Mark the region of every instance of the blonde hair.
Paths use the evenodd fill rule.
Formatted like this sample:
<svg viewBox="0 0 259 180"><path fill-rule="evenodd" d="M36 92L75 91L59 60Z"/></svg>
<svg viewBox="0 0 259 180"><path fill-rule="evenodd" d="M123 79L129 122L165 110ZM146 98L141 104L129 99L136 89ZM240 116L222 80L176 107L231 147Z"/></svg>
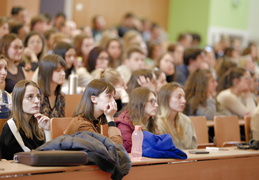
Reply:
<svg viewBox="0 0 259 180"><path fill-rule="evenodd" d="M178 139L182 139L183 137L183 127L182 123L179 118L179 114L178 112L174 120L175 124L175 127L173 127L171 121L173 120L169 118L171 111L169 104L169 103L172 93L173 92L178 88L184 89L183 88L179 83L174 82L166 84L164 84L166 85L162 86L158 93L157 98L158 96L158 101L159 107L158 112L156 118L156 120L158 131L161 134L169 134L174 138Z"/></svg>
<svg viewBox="0 0 259 180"><path fill-rule="evenodd" d="M100 69L95 70L94 77L92 78L97 79L104 79L110 83L114 86L120 81L120 78L122 78L120 72L113 68L107 68L106 70Z"/></svg>

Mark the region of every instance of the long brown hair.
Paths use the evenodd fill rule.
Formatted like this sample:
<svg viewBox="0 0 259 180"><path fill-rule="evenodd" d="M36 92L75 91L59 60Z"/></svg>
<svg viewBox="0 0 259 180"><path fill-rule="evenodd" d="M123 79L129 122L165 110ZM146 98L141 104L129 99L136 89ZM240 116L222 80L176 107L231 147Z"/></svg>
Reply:
<svg viewBox="0 0 259 180"><path fill-rule="evenodd" d="M185 87L185 91L186 99L187 104L185 108L185 112L189 112L186 114L195 114L196 111L199 105L206 106L207 95L207 91L208 83L209 79L213 76L211 71L207 69L197 69L196 71L191 74L187 80Z"/></svg>
<svg viewBox="0 0 259 180"><path fill-rule="evenodd" d="M159 106L157 115L156 120L157 125L159 133L162 134L170 134L171 136L176 138L179 139L183 138L184 134L183 133L183 126L180 121L179 118L179 114L178 112L175 118L175 127L176 128L172 127L172 122L171 124L172 119L169 119L170 113L171 113L171 109L169 104L171 97L172 93L178 88L184 89L183 88L180 84L176 82L171 82L173 83L168 83L161 87L158 93L158 102Z"/></svg>
<svg viewBox="0 0 259 180"><path fill-rule="evenodd" d="M102 92L111 93L109 92L114 92L115 94L115 89L113 85L109 83L102 79L94 79L87 85L80 101L76 108L76 109L73 116L75 117L76 116L81 115L85 118L92 121L96 120L96 118L94 116L94 106L92 101L91 100L91 96L99 96ZM102 114L101 119L101 123L104 124L106 123L106 118Z"/></svg>
<svg viewBox="0 0 259 180"><path fill-rule="evenodd" d="M74 40L74 44L73 44L76 50L76 54L78 57L82 57L82 62L85 67L87 64L87 58L89 57L85 57L85 56L82 51L82 46L84 39L89 39L93 40L93 37L85 35L86 34L80 34L76 36L75 36Z"/></svg>
<svg viewBox="0 0 259 180"><path fill-rule="evenodd" d="M40 88L43 90L44 95L49 96L50 96L51 92L50 91L50 83L52 79L53 71L57 68L59 64L65 69L66 69L66 63L64 59L60 56L59 55L51 54L52 55L47 55L43 57L43 58L39 63L39 64L38 83ZM61 91L61 85L58 85L55 91L55 95L57 96Z"/></svg>
<svg viewBox="0 0 259 180"><path fill-rule="evenodd" d="M40 92L40 90L38 86L35 82L27 80L21 80L23 81L19 81L15 86L12 92L12 116L15 121L18 131L21 129L23 130L26 136L27 137L32 139L33 138L33 134L37 139L42 140L44 140L44 134L43 130L39 128L38 122L36 118L33 115L29 121L29 123L25 120L24 116L23 107L23 102L24 96L26 89L26 87L30 85L37 88Z"/></svg>
<svg viewBox="0 0 259 180"><path fill-rule="evenodd" d="M21 40L16 34L10 33L5 35L0 39L0 53L7 57L9 60L8 51L8 50L12 42L17 39Z"/></svg>
<svg viewBox="0 0 259 180"><path fill-rule="evenodd" d="M129 111L129 116L134 126L137 125L141 125L143 130L147 130L151 132L155 132L156 130L154 119L154 117L149 117L147 121L149 123L145 126L142 121L145 119L145 106L149 99L150 94L153 93L156 97L156 94L152 91L145 87L138 87L131 92L129 96L129 102L125 109Z"/></svg>
<svg viewBox="0 0 259 180"><path fill-rule="evenodd" d="M225 73L221 78L220 80L219 78L219 84L217 90L218 93L222 91L223 90L227 89L234 86L234 79L239 79L244 75L247 70L243 68L237 67L233 67L235 68L230 69L230 71Z"/></svg>

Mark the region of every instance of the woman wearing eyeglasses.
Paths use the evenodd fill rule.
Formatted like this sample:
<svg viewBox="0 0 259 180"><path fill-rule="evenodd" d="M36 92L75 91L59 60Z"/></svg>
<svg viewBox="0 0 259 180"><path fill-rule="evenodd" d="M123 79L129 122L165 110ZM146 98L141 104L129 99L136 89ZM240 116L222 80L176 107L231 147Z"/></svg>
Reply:
<svg viewBox="0 0 259 180"><path fill-rule="evenodd" d="M176 147L180 149L193 149L197 148L197 140L195 131L191 120L187 116L182 113L185 107L186 102L185 97L185 93L183 88L179 83L173 82L165 85L161 87L158 93L158 101L159 107L158 112L156 118L156 122L158 129L159 134L170 134Z"/></svg>
<svg viewBox="0 0 259 180"><path fill-rule="evenodd" d="M18 82L15 86L13 90L12 97L12 118L7 121L2 130L2 133L0 138L1 154L1 158L9 160L13 159L13 155L18 152L26 151L30 151L33 149L35 149L44 143L49 138L47 133L50 127L50 119L47 117L39 113L40 107L40 103L41 97L40 90L37 84L32 81L23 80Z"/></svg>
<svg viewBox="0 0 259 180"><path fill-rule="evenodd" d="M155 123L153 118L156 114L158 106L155 93L147 88L143 87L138 87L131 92L129 96L129 102L125 108L115 121L117 125L117 126L121 131L122 136L123 140L123 144L126 150L130 153L131 151L132 141L131 137L134 130L134 126L136 125L140 125L142 126L142 130L146 130L148 131L156 134L156 130Z"/></svg>
<svg viewBox="0 0 259 180"><path fill-rule="evenodd" d="M30 79L29 78L28 74L23 67L18 64L20 64L22 60L23 46L22 40L16 35L12 33L11 33L4 35L0 40L0 53L5 56L9 60L7 68L7 73L5 89L8 93L12 92L15 85L18 81L26 79Z"/></svg>

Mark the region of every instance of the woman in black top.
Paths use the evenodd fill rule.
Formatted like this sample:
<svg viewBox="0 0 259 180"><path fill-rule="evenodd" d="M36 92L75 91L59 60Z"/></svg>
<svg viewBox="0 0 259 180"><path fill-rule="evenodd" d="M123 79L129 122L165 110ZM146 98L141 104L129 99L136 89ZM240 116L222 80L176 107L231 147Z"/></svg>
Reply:
<svg viewBox="0 0 259 180"><path fill-rule="evenodd" d="M2 133L0 138L1 154L1 158L7 159L9 160L13 159L13 155L18 152L29 151L38 147L44 143L49 137L49 133L50 119L47 117L39 113L39 111L41 96L39 88L35 82L31 81L24 80L17 83L13 89L12 98L12 118L7 121L2 130ZM21 142L23 141L24 145L27 150L23 147L19 141L12 132L11 127L16 128L18 131L21 137Z"/></svg>

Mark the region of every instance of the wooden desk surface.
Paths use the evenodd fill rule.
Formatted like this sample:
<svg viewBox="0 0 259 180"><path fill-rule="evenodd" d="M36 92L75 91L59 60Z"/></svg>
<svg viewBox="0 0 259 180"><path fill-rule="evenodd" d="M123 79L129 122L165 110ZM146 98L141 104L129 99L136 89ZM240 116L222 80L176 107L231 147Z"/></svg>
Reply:
<svg viewBox="0 0 259 180"><path fill-rule="evenodd" d="M242 150L238 149L235 147L228 147L223 149L228 149L227 151L217 150L209 150L210 153L208 154L191 154L190 155L189 150L184 150L188 157L186 160L172 159L161 159L142 157L142 159L140 160L132 160L132 164L135 165L153 164L160 163L165 163L172 162L170 163L177 162L185 161L202 160L207 160L218 159L231 158L244 157L259 156L259 151L257 150ZM205 150L203 149L196 149L199 150Z"/></svg>
<svg viewBox="0 0 259 180"><path fill-rule="evenodd" d="M170 159L162 159L148 158L144 157L140 160L132 160L133 167L131 169L130 173L124 179L134 179L138 174L146 169L147 173L153 174L151 168L160 167L162 172L164 168L181 168L183 165L188 167L193 166L197 169L198 162L205 163L203 162L213 163L215 162L217 164L215 160L225 160L226 162L231 161L236 159L238 160L245 159L242 161L247 161L246 158L254 159L258 163L259 155L259 151L255 150L240 150L232 147L227 151L210 151L210 154L190 154L187 150L188 159L184 160ZM94 177L90 179L102 179L105 177L110 177L110 174L102 171L95 165L67 166L63 167L35 167L29 166L11 161L0 161L0 178L15 177L20 177L17 179L30 179L39 178L39 176L47 177L52 179L56 178L60 178L67 179L73 177L78 176L82 179L89 175ZM151 164L155 166L145 166ZM172 169L168 171L169 175ZM238 165L243 168L242 164ZM170 164L175 166L169 166ZM66 173L60 173L64 171ZM26 176L20 176L24 174ZM139 171L143 168L144 170Z"/></svg>
<svg viewBox="0 0 259 180"><path fill-rule="evenodd" d="M151 180L164 179L170 179L191 180L195 179L200 180L244 180L248 179L251 180L255 180L259 179L258 168L259 170L259 151L255 150L240 150L233 148L229 148L229 151L210 151L210 154L190 154L187 152L189 156L187 160L166 160L170 163L165 164L160 163L162 160L152 159L154 160L143 158L142 161L148 164L152 161L152 163L157 163L161 164L147 165L138 165L133 166L129 174L124 178L125 180L140 179L147 179ZM136 162L132 163L136 165Z"/></svg>
<svg viewBox="0 0 259 180"><path fill-rule="evenodd" d="M96 166L88 166L84 165L78 166L44 166L40 167L30 166L12 161L0 161L0 178L3 176L17 174L15 175L22 174L31 174L44 173L48 172L48 173L52 172L67 171L73 171L85 169L89 169L90 170L94 168L98 169L98 167Z"/></svg>
<svg viewBox="0 0 259 180"><path fill-rule="evenodd" d="M210 127L214 127L214 121L212 120L207 120L207 126ZM239 125L242 126L244 126L245 122L243 119L240 119L239 121Z"/></svg>

